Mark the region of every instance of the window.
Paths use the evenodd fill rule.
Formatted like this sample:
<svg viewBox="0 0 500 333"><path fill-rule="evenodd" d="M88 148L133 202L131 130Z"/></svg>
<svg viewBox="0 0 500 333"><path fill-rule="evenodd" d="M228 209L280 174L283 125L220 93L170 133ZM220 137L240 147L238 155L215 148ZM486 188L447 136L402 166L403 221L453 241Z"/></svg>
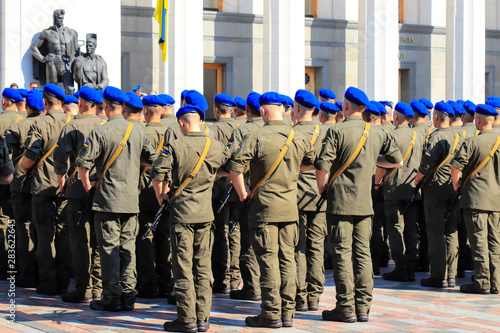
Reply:
<svg viewBox="0 0 500 333"><path fill-rule="evenodd" d="M313 17L313 18L317 17L317 0L305 0L305 16L308 17Z"/></svg>
<svg viewBox="0 0 500 333"><path fill-rule="evenodd" d="M404 20L405 4L405 0L399 0L399 23L403 24L404 22L405 24Z"/></svg>
<svg viewBox="0 0 500 333"><path fill-rule="evenodd" d="M222 11L223 9L223 0L203 0L203 6L204 10L215 11Z"/></svg>
<svg viewBox="0 0 500 333"><path fill-rule="evenodd" d="M400 69L399 72L399 89L398 100L406 103L410 103L410 70L408 69Z"/></svg>
<svg viewBox="0 0 500 333"><path fill-rule="evenodd" d="M224 67L222 64L206 63L204 65L204 84L203 91L206 98L209 106L206 115L206 119L215 119L215 116L213 112L213 102L215 95L223 92L223 73Z"/></svg>
<svg viewBox="0 0 500 333"><path fill-rule="evenodd" d="M305 84L304 89L309 91L316 95L317 97L316 88L316 69L312 67L306 67L305 70Z"/></svg>

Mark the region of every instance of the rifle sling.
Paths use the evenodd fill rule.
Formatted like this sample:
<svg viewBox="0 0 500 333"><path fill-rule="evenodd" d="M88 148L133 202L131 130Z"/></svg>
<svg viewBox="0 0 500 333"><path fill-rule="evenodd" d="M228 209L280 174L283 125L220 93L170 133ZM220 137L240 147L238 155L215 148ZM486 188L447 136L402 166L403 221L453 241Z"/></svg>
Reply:
<svg viewBox="0 0 500 333"><path fill-rule="evenodd" d="M37 160L35 164L33 165L32 170L34 170L47 158L48 158L58 145L57 141L56 144L55 144L38 160ZM64 125L65 125L71 120L71 116L69 115L68 115Z"/></svg>
<svg viewBox="0 0 500 333"><path fill-rule="evenodd" d="M336 178L354 161L359 154L366 141L369 134L370 128L370 123L366 123L365 126L363 133L359 142L358 145L353 153L349 158L334 174L330 179L326 187L325 191L328 191L331 185Z"/></svg>
<svg viewBox="0 0 500 333"><path fill-rule="evenodd" d="M250 196L250 200L251 200L260 186L269 178L279 165L281 162L284 156L288 150L290 145L293 140L294 135L294 131L292 128L291 131L287 139L279 156L272 166L271 167L266 173L258 182L252 190Z"/></svg>
<svg viewBox="0 0 500 333"><path fill-rule="evenodd" d="M195 167L189 176L183 181L179 187L170 198L170 202L177 197L190 182L196 175L201 167L202 163L203 163L209 150L211 143L211 139L207 138L204 148L200 157Z"/></svg>
<svg viewBox="0 0 500 333"><path fill-rule="evenodd" d="M414 146L416 140L417 134L414 130L413 132L413 136L410 145L407 150L404 156L403 157L403 163L406 161L410 154ZM387 181L397 170L397 168L393 168L387 175L384 179L381 186L384 186Z"/></svg>
<svg viewBox="0 0 500 333"><path fill-rule="evenodd" d="M95 184L94 188L97 188L102 178L106 172L120 154L122 151L127 142L132 130L133 124L129 121L127 129L120 145L110 159L101 173L96 183Z"/></svg>
<svg viewBox="0 0 500 333"><path fill-rule="evenodd" d="M159 144L156 150L159 153L161 150L163 146L165 138L163 136L162 139L161 139ZM149 168L148 166L144 166L141 171L141 172L140 176L142 177L146 172Z"/></svg>
<svg viewBox="0 0 500 333"><path fill-rule="evenodd" d="M320 132L320 127L317 123L315 126L315 127L311 141L311 143L314 147L315 142L316 142Z"/></svg>
<svg viewBox="0 0 500 333"><path fill-rule="evenodd" d="M465 187L464 186L471 177L472 176L483 168L494 155L500 145L500 135L499 137L498 135L497 140L489 154L475 169L471 172L461 184L461 188Z"/></svg>

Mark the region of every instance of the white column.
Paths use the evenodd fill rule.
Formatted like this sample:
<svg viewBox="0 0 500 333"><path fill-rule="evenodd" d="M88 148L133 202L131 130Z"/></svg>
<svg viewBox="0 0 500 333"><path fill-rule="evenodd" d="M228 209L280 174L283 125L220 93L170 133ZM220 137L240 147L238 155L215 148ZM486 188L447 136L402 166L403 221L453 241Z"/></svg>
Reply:
<svg viewBox="0 0 500 333"><path fill-rule="evenodd" d="M20 40L21 32L21 21L20 12L21 2L19 1L0 0L0 74L0 90L11 85L10 84L15 82L22 87L24 82L22 71L22 65L21 38Z"/></svg>
<svg viewBox="0 0 500 333"><path fill-rule="evenodd" d="M293 96L298 89L303 89L305 84L304 78L305 74L305 33L304 29L305 23L305 5L304 0L264 0L264 54L263 77L263 87L264 91L275 91Z"/></svg>
<svg viewBox="0 0 500 333"><path fill-rule="evenodd" d="M485 93L485 0L447 0L447 26L446 65L446 99L470 99L477 103L484 101Z"/></svg>
<svg viewBox="0 0 500 333"><path fill-rule="evenodd" d="M180 104L180 94L185 89L195 89L203 94L203 6L201 1L169 0L167 57L168 67L168 93L177 101L176 106L178 108Z"/></svg>
<svg viewBox="0 0 500 333"><path fill-rule="evenodd" d="M398 0L386 0L382 1L364 0L359 0L359 14L358 37L359 51L358 55L359 63L359 70L358 74L359 88L365 91L370 99L381 100L381 99L388 100L397 101L398 97L398 49L399 45L398 18Z"/></svg>
<svg viewBox="0 0 500 333"><path fill-rule="evenodd" d="M352 21L358 21L358 1L346 0L333 0L333 19ZM329 2L324 0L323 0L320 2Z"/></svg>

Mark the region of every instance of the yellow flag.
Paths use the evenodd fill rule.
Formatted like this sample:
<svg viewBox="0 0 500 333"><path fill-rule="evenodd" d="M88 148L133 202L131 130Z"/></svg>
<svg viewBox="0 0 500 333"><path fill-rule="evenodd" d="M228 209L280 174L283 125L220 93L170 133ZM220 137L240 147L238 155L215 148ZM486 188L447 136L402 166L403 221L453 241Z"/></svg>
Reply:
<svg viewBox="0 0 500 333"><path fill-rule="evenodd" d="M157 0L157 4L155 14L155 20L159 23L160 27L159 32L159 38L158 42L159 46L162 51L162 59L164 63L166 61L167 53L167 20L168 4L168 0Z"/></svg>

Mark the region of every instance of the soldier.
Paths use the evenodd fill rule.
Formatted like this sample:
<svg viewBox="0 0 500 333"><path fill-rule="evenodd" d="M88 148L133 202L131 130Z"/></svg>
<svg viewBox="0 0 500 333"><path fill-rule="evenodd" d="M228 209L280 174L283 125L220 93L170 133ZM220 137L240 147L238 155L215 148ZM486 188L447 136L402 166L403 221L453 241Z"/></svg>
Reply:
<svg viewBox="0 0 500 333"><path fill-rule="evenodd" d="M173 107L176 102L175 101L170 95L164 94L159 94L158 96L163 99L164 104L160 122L166 127L168 128L168 127L177 123L176 117L173 113Z"/></svg>
<svg viewBox="0 0 500 333"><path fill-rule="evenodd" d="M16 249L18 254L19 262L18 270L19 272L16 281L16 286L20 287L33 288L37 286L37 277L36 238L35 227L33 223L31 197L30 191L32 179L30 179L18 195L11 201L13 216L15 221L17 241ZM10 152L12 153L12 159L15 164L14 178L10 185L10 192L13 194L19 191L20 185L24 175L19 166L25 151L25 144L28 137L28 132L31 125L39 116L45 114L45 107L43 101L43 93L39 90L31 90L26 97L27 111L27 117L19 121L13 123L5 132L5 140ZM2 195L8 199L8 192Z"/></svg>
<svg viewBox="0 0 500 333"><path fill-rule="evenodd" d="M383 274L383 280L400 281L414 281L417 262L417 201L413 202L403 215L403 212L415 189L414 180L423 152L424 137L408 126L409 120L414 117L414 112L410 105L403 102L398 102L395 107L393 118L396 129L388 134L397 144L399 150L403 155L403 167L390 170L379 169L383 178L375 177L376 189L384 191L386 225L392 257L396 265L395 270Z"/></svg>
<svg viewBox="0 0 500 333"><path fill-rule="evenodd" d="M71 116L74 117L79 114L79 99L73 95L66 95L64 101L62 105L63 110L66 114ZM103 97L99 95L101 99Z"/></svg>
<svg viewBox="0 0 500 333"><path fill-rule="evenodd" d="M324 244L327 230L326 226L325 205L323 204L317 210L317 205L320 197L318 192L315 174L314 170L300 172L297 184L297 195L299 214L298 226L299 238L295 251L295 256L297 267L297 293L295 298L297 311L317 311L319 307L319 300L324 288L325 277L324 262ZM293 129L304 134L313 147L316 153L320 153L322 145L328 126L320 126L312 122L312 115L315 109L319 107L319 101L311 92L301 89L296 92L294 107L292 111L292 118L295 124ZM321 102L322 107L327 103L334 106L334 104L327 102ZM319 117L325 112L320 110Z"/></svg>
<svg viewBox="0 0 500 333"><path fill-rule="evenodd" d="M290 128L283 120L283 106L285 99L282 95L272 92L268 92L259 97L260 109L265 125L245 136L240 148L233 156L229 165L231 179L241 201L246 200L248 196L252 201L249 214L251 242L260 267L262 300L260 315L245 318L245 322L248 326L273 328L293 326L293 318L295 313L296 279L296 266L294 256L294 250L298 240L298 231L297 227L298 213L296 206L297 190L297 182L302 164L313 167L315 157L314 148L303 134ZM246 164L250 164L251 192L250 196L245 188L243 174Z"/></svg>
<svg viewBox="0 0 500 333"><path fill-rule="evenodd" d="M284 105L284 109L283 118L284 120L290 127L293 126L293 122L291 116L291 112L294 105L294 101L289 96L285 95L283 95L285 99Z"/></svg>
<svg viewBox="0 0 500 333"><path fill-rule="evenodd" d="M434 107L433 103L430 100L422 98L417 101L421 103L427 108L429 114L426 118L426 123L429 127L433 127L433 123L431 119L430 120L432 112L432 111Z"/></svg>
<svg viewBox="0 0 500 333"><path fill-rule="evenodd" d="M18 91L20 94L23 100L16 102L16 106L18 113L22 115L24 119L25 116L26 118L26 99L28 92L28 90L23 88L19 88Z"/></svg>
<svg viewBox="0 0 500 333"><path fill-rule="evenodd" d="M236 96L234 99L236 106L233 111L233 116L239 126L245 123L247 118L245 112L246 104L246 100L240 97Z"/></svg>
<svg viewBox="0 0 500 333"><path fill-rule="evenodd" d="M188 104L180 108L175 115L179 121L179 126L184 136L165 145L161 157L155 161L152 172L153 186L160 205L166 199L170 188L174 190L171 201L170 224L170 233L172 237L172 253L177 305L177 319L173 321L164 323L164 330L175 332L206 332L209 327L209 319L212 297L211 288L211 255L213 220L212 210L210 197L217 170L229 160L229 152L225 146L216 140L210 140L201 130L201 124L205 117L204 112L196 106ZM172 171L172 183L166 181L166 173Z"/></svg>
<svg viewBox="0 0 500 333"><path fill-rule="evenodd" d="M135 243L138 231L137 215L139 211L138 192L140 168L140 164L151 165L158 154L153 147L138 119L138 113L131 117L124 108L124 103L129 100L123 91L109 85L104 92L103 104L106 114L109 118L108 122L92 130L86 140L83 147L80 151L75 163L78 167L83 186L88 193L94 187L89 178L89 171L94 164L100 177L95 185L95 192L92 205L96 233L101 261L103 289L102 300L93 300L90 304L91 309L102 311L132 311L135 303L136 268ZM123 115L133 118L127 121Z"/></svg>
<svg viewBox="0 0 500 333"><path fill-rule="evenodd" d="M335 103L336 96L334 92L332 90L326 89L320 89L319 92L319 100L320 102L324 102Z"/></svg>
<svg viewBox="0 0 500 333"><path fill-rule="evenodd" d="M334 104L329 102L321 102L320 105L320 111L318 115L318 120L320 121L321 125L329 127L329 126L333 126L336 122L335 121L336 113L340 111L338 107Z"/></svg>
<svg viewBox="0 0 500 333"><path fill-rule="evenodd" d="M142 237L154 219L155 215L159 208L153 188L151 184L150 168L142 166L139 188L140 193L139 202L139 232L136 243L138 281L137 288L139 297L153 298L158 296L167 298L173 290L173 285L171 261L169 227L168 214L164 214L155 231L150 233L146 239L142 241ZM167 126L160 122L164 109L162 104L167 102L161 95L149 95L144 97L142 101L138 96L132 93L127 93L129 100L126 104L126 108L144 109L146 123L145 130L154 148L159 153L164 145L164 135Z"/></svg>
<svg viewBox="0 0 500 333"><path fill-rule="evenodd" d="M232 235L239 233L240 237L239 243L240 245L240 251L238 255L241 278L243 282L243 287L239 290L233 290L238 288L239 277L231 276L231 285L232 289L229 296L233 299L248 300L261 300L261 290L259 282L260 272L254 250L251 244L250 235L248 207L241 212L241 217L239 223L239 231L237 225ZM262 127L264 123L260 113L260 108L259 99L261 95L255 92L250 92L246 101L246 109L247 119L246 123L240 126L235 129L228 144L231 154L235 154L238 150L244 138L252 132ZM238 199L233 196L230 203L231 211L230 220L235 221L238 215L241 204ZM250 176L248 172L244 176L248 188L250 185Z"/></svg>
<svg viewBox="0 0 500 333"><path fill-rule="evenodd" d="M0 135L0 166L1 164L0 173L0 183L2 184L6 184L6 185L10 184L13 179L14 166L11 159L9 157L9 152L6 144L4 139Z"/></svg>
<svg viewBox="0 0 500 333"><path fill-rule="evenodd" d="M230 294L229 257L229 247L226 226L229 219L229 206L225 206L219 213L215 214L214 225L215 225L213 254L212 259L212 270L214 279L213 286L213 293ZM238 127L238 123L231 116L236 106L235 102L231 96L227 94L217 94L214 98L214 113L217 120L210 128L214 135L215 139L227 146L234 129ZM229 188L229 184L226 177L216 179L213 187L212 202L214 213L216 213L221 203L224 199Z"/></svg>
<svg viewBox="0 0 500 333"><path fill-rule="evenodd" d="M463 137L457 131L450 127L450 118L456 117L453 108L445 102L438 102L435 106L433 117L433 122L437 130L433 132L429 139L425 153L422 158L418 173L415 179L416 185L425 179L426 183L423 188L425 217L427 221L433 221L427 224L428 246L428 254L430 266L430 277L420 280L421 285L431 287L441 288L454 287L457 269L458 243L457 227L459 218L458 206L454 209L449 218L445 223L446 210L451 204L455 195L451 181L450 166L451 157L463 141Z"/></svg>
<svg viewBox="0 0 500 333"><path fill-rule="evenodd" d="M75 161L90 131L101 124L101 120L96 114L96 106L102 102L102 98L97 91L89 87L81 87L78 106L80 111L62 130L58 140L58 145L54 152L55 172L57 176L60 191L64 191L64 199L67 199L67 213L73 268L73 274L75 282L75 290L66 293L61 296L62 301L72 303L87 303L94 299L100 299L102 291L101 269L93 218L91 212L87 211L84 216L80 218L85 205L87 194L76 171Z"/></svg>
<svg viewBox="0 0 500 333"><path fill-rule="evenodd" d="M342 107L343 107L343 103L342 101L339 101L335 102L335 104L339 109L340 111L337 112L335 116L335 119L336 123L342 123L345 118L344 113Z"/></svg>
<svg viewBox="0 0 500 333"><path fill-rule="evenodd" d="M131 89L131 93L132 92L139 96L140 98L142 93L141 89L141 86L139 85L137 85Z"/></svg>
<svg viewBox="0 0 500 333"><path fill-rule="evenodd" d="M381 123L382 129L388 133L389 132L395 129L395 127L392 123L393 106L392 102L388 101L380 101L381 104L384 105L386 113L382 112L381 115Z"/></svg>
<svg viewBox="0 0 500 333"><path fill-rule="evenodd" d="M470 101L466 101L463 105L464 109L466 110L466 114L462 115L463 129L464 138L469 138L478 134L478 131L474 123L475 110L476 108L475 104Z"/></svg>
<svg viewBox="0 0 500 333"><path fill-rule="evenodd" d="M402 166L402 156L393 140L382 130L375 126L370 126L362 120L361 115L369 103L366 93L356 88L350 86L345 93L343 107L346 118L343 122L330 128L325 138L322 151L315 164L317 171L317 181L320 193L327 191L327 210L328 234L333 251L333 261L337 303L335 309L323 311L322 316L327 320L347 322L368 321L372 298L373 280L370 253L370 240L373 209L370 196L372 184L372 173L366 170L374 170L375 166L390 168ZM386 156L376 159L381 154ZM327 177L334 172L333 176Z"/></svg>
<svg viewBox="0 0 500 333"><path fill-rule="evenodd" d="M72 119L62 111L62 106L65 96L61 88L53 84L45 84L43 92L43 99L47 111L46 115L37 119L31 124L25 153L21 164L21 168L25 175L32 174L33 178L31 189L32 199L32 214L37 236L37 258L40 282L37 288L37 293L45 295L53 295L66 293L71 277L71 256L65 202L57 208L57 217L49 219L50 215L56 208L56 200L58 189L57 177L54 171L54 152L62 127Z"/></svg>
<svg viewBox="0 0 500 333"><path fill-rule="evenodd" d="M0 132L2 136L6 129L13 123L22 119L22 115L17 112L17 108L16 103L24 100L20 94L17 89L9 88L5 88L2 92L2 106L1 104L2 112L0 115Z"/></svg>
<svg viewBox="0 0 500 333"><path fill-rule="evenodd" d="M473 252L474 264L474 275L471 283L460 285L460 291L465 293L486 294L498 294L500 286L500 235L498 227L500 219L500 210L497 199L500 195L500 170L498 166L500 159L499 147L500 143L500 135L492 129L494 118L500 114L491 106L479 104L476 108L475 115L475 126L482 132L477 136L473 136L466 140L462 147L455 155L451 163L451 173L454 189L462 191L460 206L467 225L468 237ZM460 172L462 172L462 181L460 181Z"/></svg>

